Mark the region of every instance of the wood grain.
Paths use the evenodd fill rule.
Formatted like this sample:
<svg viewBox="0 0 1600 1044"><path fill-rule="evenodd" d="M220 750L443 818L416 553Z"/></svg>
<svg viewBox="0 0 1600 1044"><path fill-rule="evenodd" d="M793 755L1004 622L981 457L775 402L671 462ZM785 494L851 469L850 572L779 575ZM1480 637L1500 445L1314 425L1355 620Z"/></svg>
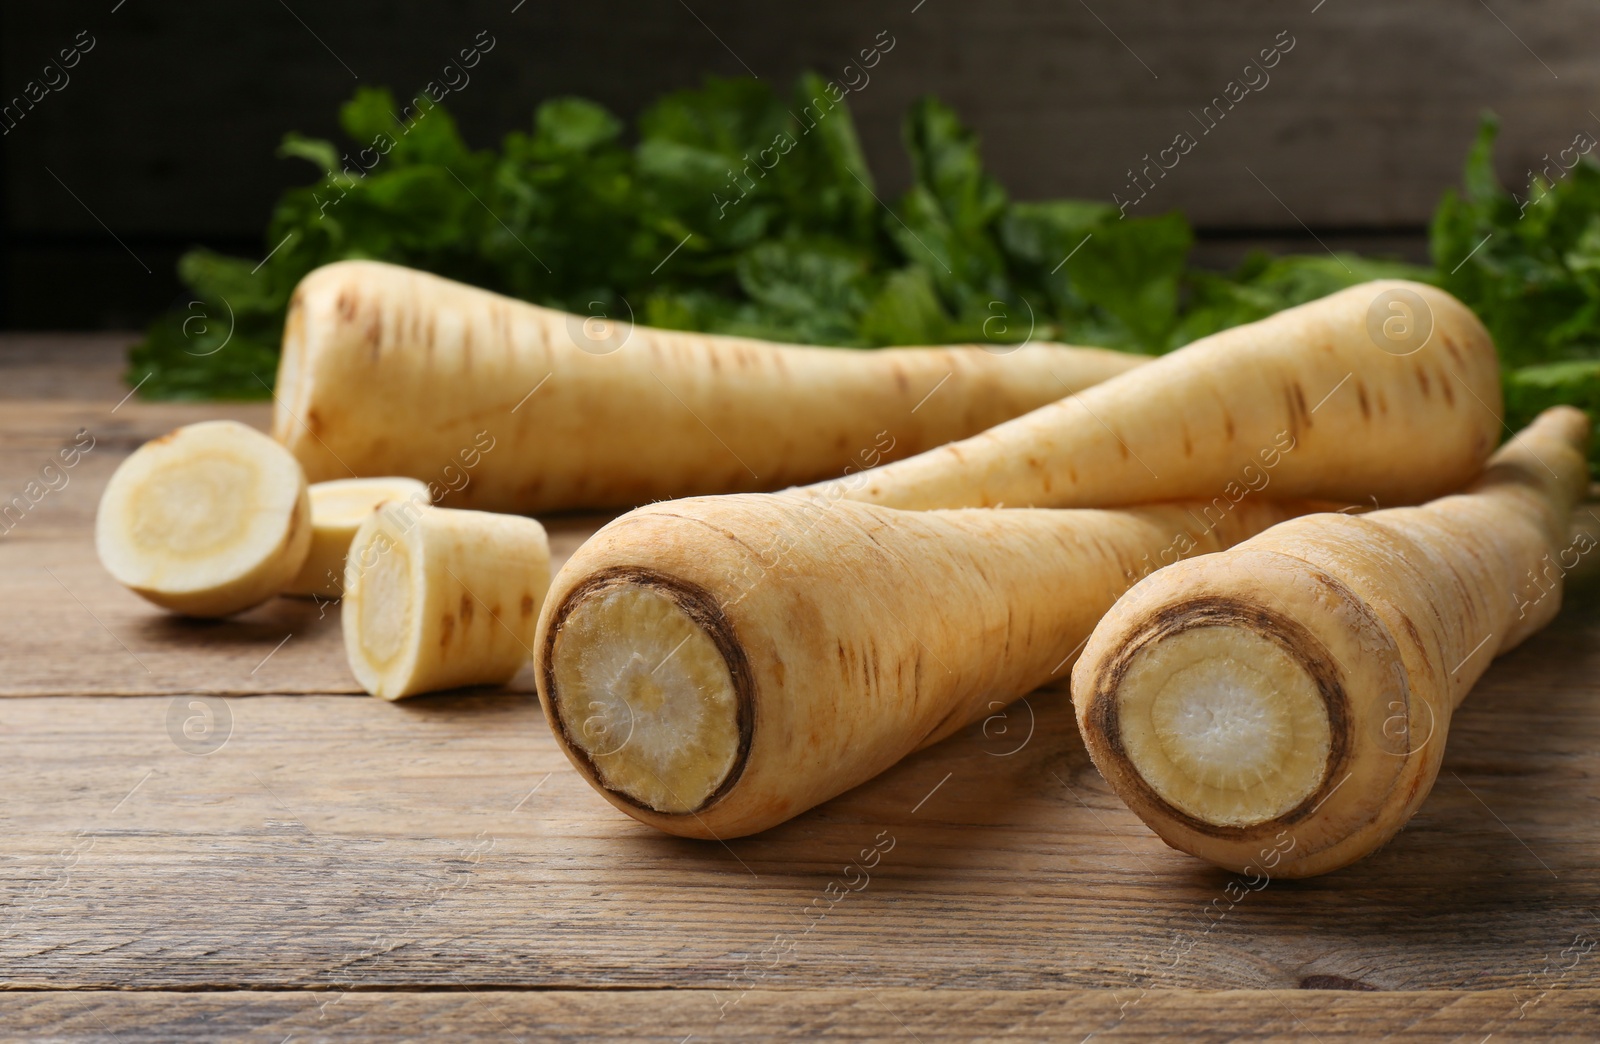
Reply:
<svg viewBox="0 0 1600 1044"><path fill-rule="evenodd" d="M529 696L451 694L398 704L336 696L268 696L226 700L233 721L226 745L203 758L180 750L168 719L176 699L184 716L191 696L0 700L0 734L7 735L4 880L13 919L0 941L0 980L27 987L266 988L293 985L618 987L829 988L859 980L883 987L1008 988L1291 988L1322 974L1389 990L1600 986L1600 955L1571 957L1600 937L1600 844L1592 829L1600 795L1600 714L1587 687L1569 679L1592 667L1600 611L1586 606L1496 665L1458 717L1439 787L1407 830L1378 855L1338 874L1226 899L1230 878L1166 847L1111 795L1086 758L1062 694L1038 693L1005 718L978 725L776 831L722 845L665 838L610 809L567 766ZM885 837L894 843L864 887L830 906L826 892L864 848Z"/></svg>
<svg viewBox="0 0 1600 1044"><path fill-rule="evenodd" d="M1028 991L919 990L858 988L752 992L722 1018L707 990L620 992L566 991L514 992L483 989L446 993L371 992L127 993L14 994L0 998L8 1029L20 1036L59 1036L90 1041L247 1039L269 1041L483 1038L564 1042L627 1039L678 1044L686 1040L888 1040L911 1041L1036 1040L1074 1041L1093 1033L1094 1040L1219 1042L1246 1039L1268 1041L1477 1040L1498 1030L1515 1040L1591 1041L1600 1011L1600 991L1582 989L1535 999L1506 989L1468 993L1371 993L1316 991L1154 991L1143 993L1070 990Z"/></svg>

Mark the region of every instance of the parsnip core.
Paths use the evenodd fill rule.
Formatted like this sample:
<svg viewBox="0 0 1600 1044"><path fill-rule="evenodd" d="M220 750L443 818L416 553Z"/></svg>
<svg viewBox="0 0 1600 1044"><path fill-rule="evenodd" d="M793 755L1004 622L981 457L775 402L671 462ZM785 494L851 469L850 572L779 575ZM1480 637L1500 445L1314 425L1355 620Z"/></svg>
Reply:
<svg viewBox="0 0 1600 1044"><path fill-rule="evenodd" d="M258 490L264 482L258 462L246 457L221 451L183 459L182 466L153 470L131 496L129 537L133 545L147 553L181 559L198 559L240 540L257 510Z"/></svg>
<svg viewBox="0 0 1600 1044"><path fill-rule="evenodd" d="M1151 642L1134 654L1116 691L1119 734L1130 765L1160 798L1191 817L1217 826L1248 827L1267 822L1295 808L1317 789L1324 777L1331 751L1332 733L1326 706L1316 683L1303 665L1275 641L1239 626L1219 625L1190 628Z"/></svg>
<svg viewBox="0 0 1600 1044"><path fill-rule="evenodd" d="M551 652L551 703L568 741L586 756L603 786L641 805L667 814L686 814L700 809L721 787L739 760L741 739L737 691L728 665L712 637L670 594L647 584L624 582L580 594L562 622Z"/></svg>
<svg viewBox="0 0 1600 1044"><path fill-rule="evenodd" d="M414 588L412 550L402 539L378 543L381 552L363 567L360 579L360 620L359 639L362 652L371 668L380 673L387 671L411 639L413 606L420 599Z"/></svg>

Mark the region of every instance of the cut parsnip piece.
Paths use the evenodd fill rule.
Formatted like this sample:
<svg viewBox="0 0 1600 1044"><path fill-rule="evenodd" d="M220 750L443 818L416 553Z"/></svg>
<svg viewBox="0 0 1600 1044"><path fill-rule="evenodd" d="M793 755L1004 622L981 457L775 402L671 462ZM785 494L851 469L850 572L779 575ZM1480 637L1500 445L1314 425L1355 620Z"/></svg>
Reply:
<svg viewBox="0 0 1600 1044"><path fill-rule="evenodd" d="M159 606L192 616L217 617L247 609L278 593L303 565L312 538L307 482L298 463L281 445L254 429L230 419L197 423L179 428L140 447L113 474L100 501L96 522L96 547L103 565L119 583Z"/></svg>
<svg viewBox="0 0 1600 1044"><path fill-rule="evenodd" d="M844 501L829 504L790 494L750 494L675 501L636 510L608 525L577 551L556 578L540 621L535 672L545 712L572 762L607 799L630 815L669 833L699 838L739 836L772 827L876 775L915 750L937 742L1065 672L1097 619L1142 573L1172 560L1221 549L1308 508L1261 498L1243 499L1225 511L1197 502L1123 511L980 510L909 512Z"/></svg>
<svg viewBox="0 0 1600 1044"><path fill-rule="evenodd" d="M812 488L833 495L901 508L1022 507L1103 507L1214 496L1268 449L1282 456L1272 475L1270 496L1329 498L1360 504L1375 496L1384 505L1418 502L1459 489L1477 475L1500 436L1502 400L1496 353L1489 333L1470 309L1446 292L1423 284L1391 280L1361 284L1266 318L1211 335L1151 362L967 439Z"/></svg>
<svg viewBox="0 0 1600 1044"><path fill-rule="evenodd" d="M419 480L401 477L333 480L309 486L312 535L309 552L301 569L282 592L287 595L335 598L342 596L345 558L359 526L383 503L393 501L406 501L420 507L431 503L427 485Z"/></svg>
<svg viewBox="0 0 1600 1044"><path fill-rule="evenodd" d="M1374 851L1398 832L1427 796L1439 772L1453 712L1492 660L1547 624L1560 606L1565 571L1577 563L1569 542L1570 512L1587 485L1588 418L1570 406L1548 410L1491 458L1490 467L1469 490L1414 508L1387 509L1356 516L1325 512L1289 521L1228 551L1161 570L1131 590L1097 626L1072 676L1073 698L1088 750L1113 789L1170 845L1237 872L1299 878L1338 869Z"/></svg>
<svg viewBox="0 0 1600 1044"><path fill-rule="evenodd" d="M626 313L609 319L564 313L391 264L352 259L323 266L304 277L288 304L272 428L316 481L340 476L402 474L433 480L466 470L471 480L439 498L450 506L521 512L630 506L661 498L775 488L850 472L969 435L1150 361L1125 352L1044 344L895 348L867 351L778 344L747 338L634 326Z"/></svg>
<svg viewBox="0 0 1600 1044"><path fill-rule="evenodd" d="M358 530L347 555L341 618L348 661L359 683L369 694L391 700L441 689L509 681L530 654L539 609L550 580L549 544L544 528L536 521L524 517L413 505L410 501L388 504L371 514Z"/></svg>

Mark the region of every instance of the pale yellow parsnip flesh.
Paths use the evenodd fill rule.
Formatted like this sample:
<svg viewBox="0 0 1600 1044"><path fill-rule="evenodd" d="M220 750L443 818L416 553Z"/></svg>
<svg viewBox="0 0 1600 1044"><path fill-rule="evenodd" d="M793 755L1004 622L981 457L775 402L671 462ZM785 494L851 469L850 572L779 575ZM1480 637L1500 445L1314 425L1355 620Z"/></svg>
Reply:
<svg viewBox="0 0 1600 1044"><path fill-rule="evenodd" d="M257 489L261 476L253 461L234 454L214 453L185 460L182 469L161 471L151 475L133 497L131 504L135 520L128 533L134 543L149 553L187 562L246 536L251 515L259 509Z"/></svg>
<svg viewBox="0 0 1600 1044"><path fill-rule="evenodd" d="M369 663L380 671L390 667L408 644L413 628L413 578L412 553L404 542L396 541L377 557L362 578L363 592L358 611L360 647Z"/></svg>
<svg viewBox="0 0 1600 1044"><path fill-rule="evenodd" d="M738 699L732 676L713 639L669 595L644 584L628 583L596 589L577 600L561 625L553 650L554 706L569 741L588 757L603 786L659 812L684 813L698 809L726 782L739 757Z"/></svg>
<svg viewBox="0 0 1600 1044"><path fill-rule="evenodd" d="M1118 691L1120 740L1145 782L1165 801L1196 819L1223 826L1246 826L1287 813L1314 792L1324 777L1331 748L1331 732L1325 706L1315 683L1282 647L1258 634L1228 625L1191 628L1145 647L1133 656Z"/></svg>

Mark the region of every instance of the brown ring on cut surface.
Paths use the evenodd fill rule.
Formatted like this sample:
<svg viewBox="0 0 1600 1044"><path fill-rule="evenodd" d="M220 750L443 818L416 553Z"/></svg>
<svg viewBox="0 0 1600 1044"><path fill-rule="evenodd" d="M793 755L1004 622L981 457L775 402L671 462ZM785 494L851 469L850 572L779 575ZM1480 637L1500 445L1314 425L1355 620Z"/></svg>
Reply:
<svg viewBox="0 0 1600 1044"><path fill-rule="evenodd" d="M1097 678L1085 718L1097 729L1128 784L1138 792L1140 799L1191 830L1222 839L1249 840L1307 818L1338 785L1332 781L1352 756L1351 724L1353 719L1347 695L1325 647L1309 630L1295 621L1254 604L1231 598L1203 597L1168 606L1157 613L1127 641ZM1329 725L1330 749L1321 782L1301 803L1286 812L1256 824L1240 827L1213 824L1179 809L1157 793L1134 767L1121 738L1118 692L1123 679L1137 654L1150 643L1196 627L1238 625L1277 644L1308 673L1322 698Z"/></svg>
<svg viewBox="0 0 1600 1044"><path fill-rule="evenodd" d="M588 576L566 594L552 618L542 652L542 669L551 720L564 747L581 765L588 778L608 794L639 810L658 816L691 816L711 808L737 784L747 764L755 723L754 678L747 657L717 599L708 589L663 572L643 567L623 566L606 568ZM662 812L621 791L606 785L588 753L571 738L566 722L557 710L554 653L555 643L568 616L584 598L612 589L630 585L648 588L668 596L679 610L707 634L725 662L735 692L738 745L733 765L712 793L695 808L684 812Z"/></svg>

